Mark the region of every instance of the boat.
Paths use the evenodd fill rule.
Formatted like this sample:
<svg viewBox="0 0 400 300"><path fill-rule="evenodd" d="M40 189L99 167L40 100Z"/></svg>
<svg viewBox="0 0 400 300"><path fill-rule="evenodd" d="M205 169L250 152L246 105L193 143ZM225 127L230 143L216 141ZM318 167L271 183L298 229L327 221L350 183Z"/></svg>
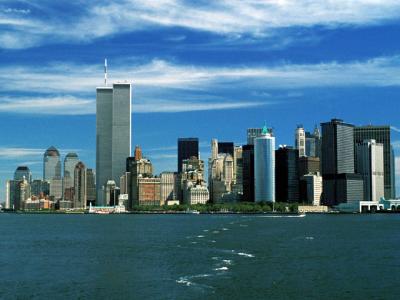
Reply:
<svg viewBox="0 0 400 300"><path fill-rule="evenodd" d="M185 212L185 213L190 214L199 214L201 213L197 210L191 210L187 209Z"/></svg>

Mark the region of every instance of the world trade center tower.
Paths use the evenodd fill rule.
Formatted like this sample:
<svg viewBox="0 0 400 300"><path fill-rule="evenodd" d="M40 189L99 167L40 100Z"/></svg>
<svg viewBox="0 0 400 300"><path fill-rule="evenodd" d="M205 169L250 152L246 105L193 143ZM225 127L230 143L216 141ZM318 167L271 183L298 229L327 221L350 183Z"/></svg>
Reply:
<svg viewBox="0 0 400 300"><path fill-rule="evenodd" d="M126 167L126 158L131 156L131 102L132 88L130 83L114 83L111 87L105 86L96 88L96 206L104 206L103 188L106 184L108 180L114 180L118 185L121 174L124 174Z"/></svg>

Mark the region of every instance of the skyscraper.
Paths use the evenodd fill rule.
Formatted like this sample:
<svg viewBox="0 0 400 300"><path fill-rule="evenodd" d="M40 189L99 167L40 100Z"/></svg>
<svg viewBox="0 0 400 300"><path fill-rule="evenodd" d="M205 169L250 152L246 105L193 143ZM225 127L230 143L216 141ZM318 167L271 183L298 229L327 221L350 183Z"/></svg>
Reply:
<svg viewBox="0 0 400 300"><path fill-rule="evenodd" d="M97 189L96 198L99 205L105 205L102 189L110 179L115 182L119 182L120 176L124 174L126 166L126 158L131 155L131 102L132 88L130 83L114 83L112 87L98 87L96 90L96 191Z"/></svg>
<svg viewBox="0 0 400 300"><path fill-rule="evenodd" d="M394 178L394 174L392 171L391 157L392 153L391 148L391 131L390 126L378 126L368 125L366 126L360 126L354 128L354 144L356 145L363 142L364 140L373 139L378 143L383 144L384 162L384 190L385 198L388 199L395 198L395 189ZM355 157L357 158L357 153L355 153Z"/></svg>
<svg viewBox="0 0 400 300"><path fill-rule="evenodd" d="M272 130L264 126L261 136L256 138L254 141L254 159L255 199L256 202L264 201L271 202L275 202L275 138L272 134Z"/></svg>
<svg viewBox="0 0 400 300"><path fill-rule="evenodd" d="M75 167L79 161L78 155L75 153L69 153L65 156L64 161L64 171L63 184L63 188L64 200L72 200L74 199L69 199L70 197L66 196L69 194L64 192L68 189L69 189L74 186L74 173Z"/></svg>
<svg viewBox="0 0 400 300"><path fill-rule="evenodd" d="M178 141L178 172L181 173L182 171L182 164L183 160L192 158L193 157L199 158L199 143L198 138L179 138Z"/></svg>
<svg viewBox="0 0 400 300"><path fill-rule="evenodd" d="M18 166L14 174L14 180L22 180L25 178L30 184L32 180L32 174L29 168L30 167L24 166Z"/></svg>
<svg viewBox="0 0 400 300"><path fill-rule="evenodd" d="M376 143L376 140L366 140L361 143L356 145L357 159L356 163L357 167L357 172L363 176L364 184L364 201L379 201L381 197L384 197L384 165L383 144Z"/></svg>
<svg viewBox="0 0 400 300"><path fill-rule="evenodd" d="M62 199L63 195L62 186L61 169L60 152L54 147L52 146L46 150L44 154L44 158L43 179L50 182L50 196L56 201Z"/></svg>
<svg viewBox="0 0 400 300"><path fill-rule="evenodd" d="M299 176L298 167L299 151L290 147L280 147L275 153L275 169L276 191L276 201L281 202L299 202Z"/></svg>
<svg viewBox="0 0 400 300"><path fill-rule="evenodd" d="M323 179L323 201L325 205L336 205L340 203L348 203L363 200L363 181L362 176L355 174L354 151L354 126L350 124L345 123L341 120L332 118L331 122L321 123L322 133L322 138L321 153L322 157L321 168Z"/></svg>
<svg viewBox="0 0 400 300"><path fill-rule="evenodd" d="M298 126L295 132L295 148L298 149L298 153L300 157L306 156L306 144L305 131L302 125L298 125Z"/></svg>
<svg viewBox="0 0 400 300"><path fill-rule="evenodd" d="M92 203L90 204L95 205L96 199L96 192L95 179L95 175L92 169L87 169L87 204Z"/></svg>
<svg viewBox="0 0 400 300"><path fill-rule="evenodd" d="M74 170L74 197L73 206L74 208L78 208L85 209L87 204L87 171L86 167L82 162L78 162L75 167Z"/></svg>
<svg viewBox="0 0 400 300"><path fill-rule="evenodd" d="M218 153L221 154L230 154L233 158L234 154L234 143L232 142L218 142Z"/></svg>
<svg viewBox="0 0 400 300"><path fill-rule="evenodd" d="M254 139L260 136L261 136L262 132L262 128L248 128L247 131L247 144L250 145L254 145Z"/></svg>
<svg viewBox="0 0 400 300"><path fill-rule="evenodd" d="M242 176L243 192L243 196L242 200L245 202L254 202L255 197L254 194L254 145L244 145L242 148Z"/></svg>

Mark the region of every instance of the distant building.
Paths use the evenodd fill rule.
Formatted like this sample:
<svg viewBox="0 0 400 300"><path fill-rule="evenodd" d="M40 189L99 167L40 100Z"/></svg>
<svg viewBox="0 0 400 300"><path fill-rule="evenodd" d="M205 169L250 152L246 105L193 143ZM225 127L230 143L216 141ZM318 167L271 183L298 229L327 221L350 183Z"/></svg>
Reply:
<svg viewBox="0 0 400 300"><path fill-rule="evenodd" d="M172 201L177 199L177 190L178 186L177 184L178 178L177 173L173 172L162 172L160 175L160 205L165 205L168 201Z"/></svg>
<svg viewBox="0 0 400 300"><path fill-rule="evenodd" d="M242 147L242 174L243 194L242 201L249 202L255 202L254 187L254 145L249 144Z"/></svg>
<svg viewBox="0 0 400 300"><path fill-rule="evenodd" d="M181 173L182 171L182 166L183 160L189 159L193 157L199 158L199 143L198 138L179 138L178 141L178 172Z"/></svg>
<svg viewBox="0 0 400 300"><path fill-rule="evenodd" d="M235 183L234 172L234 161L232 155L228 153L221 153L214 159L210 158L209 163L209 186L210 200L215 203L222 202L226 202L225 199L229 199L229 202L235 200L237 197L233 195L233 187Z"/></svg>
<svg viewBox="0 0 400 300"><path fill-rule="evenodd" d="M74 172L74 196L73 207L76 208L86 209L87 201L87 169L85 165L81 162L78 162L75 167Z"/></svg>
<svg viewBox="0 0 400 300"><path fill-rule="evenodd" d="M238 194L238 200L242 200L243 192L243 151L242 146L235 146L234 151L234 155L233 159L234 167L233 171L234 173L234 183L232 188L234 192Z"/></svg>
<svg viewBox="0 0 400 300"><path fill-rule="evenodd" d="M22 180L25 178L30 184L32 180L32 174L29 168L30 167L24 166L18 166L14 174L14 180Z"/></svg>
<svg viewBox="0 0 400 300"><path fill-rule="evenodd" d="M187 182L187 186L185 188L185 199L184 203L188 204L189 205L202 204L206 204L209 200L209 192L206 186L205 186L201 184L195 184L191 182Z"/></svg>
<svg viewBox="0 0 400 300"><path fill-rule="evenodd" d="M232 142L218 142L218 154L230 154L233 158L234 154L234 143Z"/></svg>
<svg viewBox="0 0 400 300"><path fill-rule="evenodd" d="M356 145L357 159L357 172L363 176L364 184L364 201L372 201L379 202L382 197L384 197L384 161L383 144L378 143L374 140L364 140L363 142Z"/></svg>
<svg viewBox="0 0 400 300"><path fill-rule="evenodd" d="M303 175L305 175L311 173L320 173L320 158L318 157L306 156L308 157L299 157L298 160L298 169L300 179Z"/></svg>
<svg viewBox="0 0 400 300"><path fill-rule="evenodd" d="M358 200L363 201L363 181L362 176L355 174L354 151L354 126L350 124L345 123L341 120L332 118L331 122L321 123L322 133L322 143L321 147L322 153L321 169L323 178L323 204L331 206Z"/></svg>
<svg viewBox="0 0 400 300"><path fill-rule="evenodd" d="M93 169L89 169L91 168L87 169L87 204L85 205L89 206L90 203L94 206L96 202L96 189L95 182L96 184L95 175Z"/></svg>
<svg viewBox="0 0 400 300"><path fill-rule="evenodd" d="M298 168L299 150L291 147L283 146L275 151L275 170L276 192L276 201L281 202L299 202L299 175Z"/></svg>
<svg viewBox="0 0 400 300"><path fill-rule="evenodd" d="M302 175L301 181L304 182L305 188L305 193L304 198L301 199L301 201L315 206L319 206L321 200L323 188L323 180L319 173L313 173L311 174L307 174L303 176Z"/></svg>
<svg viewBox="0 0 400 300"><path fill-rule="evenodd" d="M105 186L104 187L104 196L103 196L106 202L105 204L107 204L104 206L114 206L118 205L118 201L120 193L120 189L118 188L113 180L109 180Z"/></svg>
<svg viewBox="0 0 400 300"><path fill-rule="evenodd" d="M250 145L254 145L254 139L262 135L262 128L248 128L247 131L247 144Z"/></svg>
<svg viewBox="0 0 400 300"><path fill-rule="evenodd" d="M54 147L52 146L46 150L43 157L43 162L44 166L43 171L43 180L50 181L50 196L56 201L62 199L63 195L62 181L61 172L61 164L59 151Z"/></svg>
<svg viewBox="0 0 400 300"><path fill-rule="evenodd" d="M310 157L320 157L321 155L321 135L319 130L317 126L316 126L313 133L307 132L306 130L305 135L305 156Z"/></svg>
<svg viewBox="0 0 400 300"><path fill-rule="evenodd" d="M31 195L38 197L42 196L41 195L45 196L49 196L50 194L50 182L48 181L37 179L36 179L32 181L31 186Z"/></svg>
<svg viewBox="0 0 400 300"><path fill-rule="evenodd" d="M131 155L131 110L132 88L131 83L115 83L111 86L105 86L96 88L96 189L97 191L96 196L97 206L105 206L109 199L103 199L103 191L108 181L112 180L119 183L120 176L124 174L126 166L126 158Z"/></svg>
<svg viewBox="0 0 400 300"><path fill-rule="evenodd" d="M368 125L366 126L360 126L354 128L354 145L360 144L365 140L372 139L376 141L376 143L383 144L384 166L384 194L386 199L394 199L396 195L395 190L395 185L394 178L395 174L392 170L394 166L392 163L393 160L391 144L391 131L390 126L378 126ZM355 151L355 156L357 160L357 154ZM355 171L358 172L358 170Z"/></svg>
<svg viewBox="0 0 400 300"><path fill-rule="evenodd" d="M305 131L302 125L298 125L298 126L295 132L295 148L298 149L298 153L300 157L306 156L306 146Z"/></svg>
<svg viewBox="0 0 400 300"><path fill-rule="evenodd" d="M161 205L161 181L159 177L145 178L139 177L138 180L138 204L141 205L146 205L157 206Z"/></svg>
<svg viewBox="0 0 400 300"><path fill-rule="evenodd" d="M64 168L63 185L63 189L64 199L67 200L74 200L68 198L68 192L66 196L65 190L70 188L74 186L74 171L75 167L79 161L78 155L75 153L70 152L66 155L64 159Z"/></svg>
<svg viewBox="0 0 400 300"><path fill-rule="evenodd" d="M197 157L193 156L192 158L186 159L182 161L182 172L178 173L179 179L178 177L179 184L178 195L178 199L180 200L187 201L184 197L186 191L185 190L189 182L190 182L194 185L198 184L202 184L204 181L204 161L197 158Z"/></svg>
<svg viewBox="0 0 400 300"><path fill-rule="evenodd" d="M262 135L254 140L254 177L255 202L265 201L270 202L275 202L275 138L272 134L272 130L265 127L263 129Z"/></svg>

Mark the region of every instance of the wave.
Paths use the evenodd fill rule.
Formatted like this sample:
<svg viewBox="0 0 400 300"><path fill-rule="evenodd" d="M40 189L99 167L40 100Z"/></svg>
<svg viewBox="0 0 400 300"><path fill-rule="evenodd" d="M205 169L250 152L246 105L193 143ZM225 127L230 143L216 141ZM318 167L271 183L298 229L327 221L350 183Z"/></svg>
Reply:
<svg viewBox="0 0 400 300"><path fill-rule="evenodd" d="M237 255L246 257L250 258L254 258L255 256L252 254L247 253L243 252L238 252Z"/></svg>
<svg viewBox="0 0 400 300"><path fill-rule="evenodd" d="M229 268L225 266L217 268L213 269L216 271L227 271Z"/></svg>

